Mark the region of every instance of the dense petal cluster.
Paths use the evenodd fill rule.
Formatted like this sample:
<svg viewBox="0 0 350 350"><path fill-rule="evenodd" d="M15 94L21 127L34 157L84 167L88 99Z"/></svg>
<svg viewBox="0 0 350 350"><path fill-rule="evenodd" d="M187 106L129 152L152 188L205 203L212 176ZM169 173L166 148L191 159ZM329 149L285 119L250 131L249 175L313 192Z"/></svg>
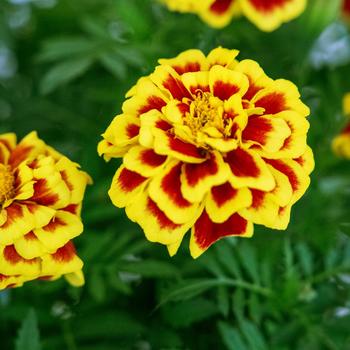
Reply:
<svg viewBox="0 0 350 350"><path fill-rule="evenodd" d="M125 207L128 217L141 226L149 240L167 245L170 255L175 254L186 232L192 227L190 249L193 257L199 256L213 243L222 237L232 235L246 237L252 236L254 223L277 229L287 229L292 205L299 200L309 186L309 175L313 169L313 155L306 141L309 124L306 118L310 110L302 103L297 87L287 80L269 78L255 61L250 60L236 61L238 51L216 48L206 57L200 50L189 50L172 59L160 59L159 64L151 75L141 78L127 94L127 98L122 107L123 113L115 118L107 129L98 147L99 154L107 160L123 156L123 164L115 174L109 194L116 207Z"/></svg>
<svg viewBox="0 0 350 350"><path fill-rule="evenodd" d="M264 31L272 31L276 29L282 24L291 20L299 16L304 10L306 6L307 0L200 0L159 0L167 5L169 9L176 11L194 13L198 15L207 23L211 26L217 28L221 28L227 25L231 22L232 18L241 15L245 16L259 28Z"/></svg>
<svg viewBox="0 0 350 350"><path fill-rule="evenodd" d="M346 125L341 132L341 133L334 138L332 143L332 147L335 154L341 157L348 159L350 159L350 93L348 93L344 96L343 103L343 107L344 113L348 120Z"/></svg>
<svg viewBox="0 0 350 350"><path fill-rule="evenodd" d="M80 216L81 205L87 184L90 180L87 174L81 171L77 165L48 146L33 131L18 143L15 135L11 133L0 135L0 289L21 286L24 282L36 279L54 280L64 275L72 285L81 285L84 281L82 270L83 263L76 254L74 245L71 240L82 233L83 227Z"/></svg>

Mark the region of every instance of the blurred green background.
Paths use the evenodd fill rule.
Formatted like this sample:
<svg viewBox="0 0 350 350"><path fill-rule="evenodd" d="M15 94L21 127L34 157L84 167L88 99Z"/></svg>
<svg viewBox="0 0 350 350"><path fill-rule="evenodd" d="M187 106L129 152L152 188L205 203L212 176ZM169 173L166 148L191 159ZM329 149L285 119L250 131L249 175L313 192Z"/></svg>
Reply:
<svg viewBox="0 0 350 350"><path fill-rule="evenodd" d="M79 254L85 262L86 285L79 289L72 288L64 281L27 283L24 288L0 292L0 349L33 350L45 349L93 350L131 349L142 350L165 349L296 350L350 349L350 162L336 159L330 149L331 140L346 123L341 110L343 92L350 91L350 30L341 20L339 0L310 0L307 11L298 19L269 34L261 32L243 18L220 31L210 29L195 16L172 13L150 0L0 0L0 133L14 131L21 137L35 129L45 141L78 162L94 178L94 186L88 188L83 211L86 232L76 240ZM240 58L250 58L260 62L270 77L290 79L298 85L305 101L312 109L309 142L315 153L317 166L308 192L294 207L292 220L286 233L257 227L251 240L227 239L219 242L197 260L190 259L186 239L176 257L170 259L164 246L148 243L137 226L128 221L123 211L113 207L106 194L118 161L106 163L96 155L96 145L113 116L119 113L125 92L142 76L152 71L159 57L171 57L186 49L199 48L207 52L218 45L241 50Z"/></svg>

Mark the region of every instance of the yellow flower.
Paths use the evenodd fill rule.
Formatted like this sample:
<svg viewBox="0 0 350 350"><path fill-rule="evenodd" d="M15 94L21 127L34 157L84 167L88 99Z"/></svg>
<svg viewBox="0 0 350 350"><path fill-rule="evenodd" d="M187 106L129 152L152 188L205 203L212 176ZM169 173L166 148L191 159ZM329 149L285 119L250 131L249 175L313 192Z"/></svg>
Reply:
<svg viewBox="0 0 350 350"><path fill-rule="evenodd" d="M170 10L184 12L194 13L198 15L207 23L211 26L217 28L221 28L229 24L233 17L243 14L260 29L264 31L272 31L276 29L281 25L299 16L305 9L307 0L203 0L199 1L195 0L159 0L167 5Z"/></svg>
<svg viewBox="0 0 350 350"><path fill-rule="evenodd" d="M348 121L345 127L340 134L336 136L333 140L332 144L332 148L335 154L341 157L348 159L350 159L350 121ZM350 117L350 93L348 93L344 96L343 103L343 108L345 116Z"/></svg>
<svg viewBox="0 0 350 350"><path fill-rule="evenodd" d="M287 229L292 205L299 200L309 186L309 175L314 168L312 151L307 145L306 140L309 124L306 119L310 110L301 101L297 87L287 80L269 78L255 61L250 60L236 61L238 51L216 48L206 56L200 50L189 50L172 59L160 59L159 64L151 75L141 78L127 94L127 98L122 107L123 113L115 118L107 129L97 151L107 160L123 156L123 164L116 173L109 191L110 197L115 206L126 209L127 216L142 227L148 240L167 245L170 255L175 254L186 232L192 227L190 247L192 256L196 258L218 239L229 235L245 237L252 236L254 223L277 229Z"/></svg>
<svg viewBox="0 0 350 350"><path fill-rule="evenodd" d="M84 284L84 277L82 271L83 263L76 254L74 245L71 240L82 233L83 227L80 216L81 207L86 185L90 180L87 174L79 170L79 166L49 147L32 132L17 143L15 133L0 134L0 289L21 286L24 282L36 279L54 280L64 275L71 284L78 286Z"/></svg>

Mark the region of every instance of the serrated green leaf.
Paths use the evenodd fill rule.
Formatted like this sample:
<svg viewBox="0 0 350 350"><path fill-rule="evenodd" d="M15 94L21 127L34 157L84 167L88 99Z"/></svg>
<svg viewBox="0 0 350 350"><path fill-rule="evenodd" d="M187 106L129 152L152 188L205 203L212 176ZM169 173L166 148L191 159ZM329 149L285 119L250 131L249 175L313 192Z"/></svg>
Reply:
<svg viewBox="0 0 350 350"><path fill-rule="evenodd" d="M218 324L218 328L221 335L223 341L225 345L228 350L250 350L244 342L239 332L227 323L219 320Z"/></svg>
<svg viewBox="0 0 350 350"><path fill-rule="evenodd" d="M240 328L248 344L250 344L250 348L252 349L259 350L266 350L268 349L265 341L263 337L261 332L259 330L252 322L242 319L240 321Z"/></svg>
<svg viewBox="0 0 350 350"><path fill-rule="evenodd" d="M16 340L16 345L15 350L41 350L40 339L37 318L34 309L30 309L19 330Z"/></svg>
<svg viewBox="0 0 350 350"><path fill-rule="evenodd" d="M151 260L149 259L147 260L131 262L120 262L119 267L120 271L138 274L144 277L161 278L166 278L175 277L179 272L175 266L169 263L163 261Z"/></svg>
<svg viewBox="0 0 350 350"><path fill-rule="evenodd" d="M258 284L260 283L260 276L258 268L258 261L256 253L256 250L253 249L251 245L247 244L241 244L238 250L238 255L239 253L241 263L249 274L253 281Z"/></svg>
<svg viewBox="0 0 350 350"><path fill-rule="evenodd" d="M126 62L120 59L121 58L116 55L111 53L105 53L101 55L99 59L102 65L114 75L118 78L122 80L126 78L127 72Z"/></svg>
<svg viewBox="0 0 350 350"><path fill-rule="evenodd" d="M228 290L228 288L223 286L220 286L217 293L218 307L223 316L226 317L228 316L230 309L230 296Z"/></svg>

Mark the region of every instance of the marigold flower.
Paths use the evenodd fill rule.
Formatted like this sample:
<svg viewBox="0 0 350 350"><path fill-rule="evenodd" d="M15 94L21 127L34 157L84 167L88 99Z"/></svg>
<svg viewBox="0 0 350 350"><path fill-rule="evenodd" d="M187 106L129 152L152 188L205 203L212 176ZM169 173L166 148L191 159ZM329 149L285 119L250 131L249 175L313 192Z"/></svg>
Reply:
<svg viewBox="0 0 350 350"><path fill-rule="evenodd" d="M170 10L184 12L188 12L197 14L207 23L211 26L217 28L221 28L229 24L233 17L243 14L260 29L264 31L272 31L276 29L282 24L291 20L299 16L304 10L306 6L306 0L200 0L159 0L167 5Z"/></svg>
<svg viewBox="0 0 350 350"><path fill-rule="evenodd" d="M80 217L81 205L86 186L90 180L87 174L79 170L79 166L54 150L37 137L36 132L32 132L17 143L15 134L9 133L0 135L0 271L0 289L21 286L24 282L36 279L54 280L64 275L71 284L78 286L84 283L82 269L83 263L76 254L74 245L71 240L82 233L83 227Z"/></svg>
<svg viewBox="0 0 350 350"><path fill-rule="evenodd" d="M175 254L186 232L192 227L190 249L193 257L197 257L216 241L225 236L252 237L254 223L277 229L287 229L292 205L299 200L309 186L309 175L313 169L313 155L305 140L310 125L306 119L310 109L302 103L297 87L287 80L269 78L255 61L250 60L236 61L238 51L216 48L206 57L200 50L189 50L172 59L160 59L159 64L151 75L141 78L127 94L122 108L123 113L115 118L107 129L97 151L107 159L123 157L123 164L116 173L109 191L110 197L115 206L126 209L127 216L142 227L148 240L167 245L170 255Z"/></svg>
<svg viewBox="0 0 350 350"><path fill-rule="evenodd" d="M341 133L334 138L332 144L332 148L335 154L341 157L348 159L350 159L350 120L349 120L346 125L344 129L341 132ZM343 105L344 115L350 118L350 93L347 93L344 97L343 101Z"/></svg>

